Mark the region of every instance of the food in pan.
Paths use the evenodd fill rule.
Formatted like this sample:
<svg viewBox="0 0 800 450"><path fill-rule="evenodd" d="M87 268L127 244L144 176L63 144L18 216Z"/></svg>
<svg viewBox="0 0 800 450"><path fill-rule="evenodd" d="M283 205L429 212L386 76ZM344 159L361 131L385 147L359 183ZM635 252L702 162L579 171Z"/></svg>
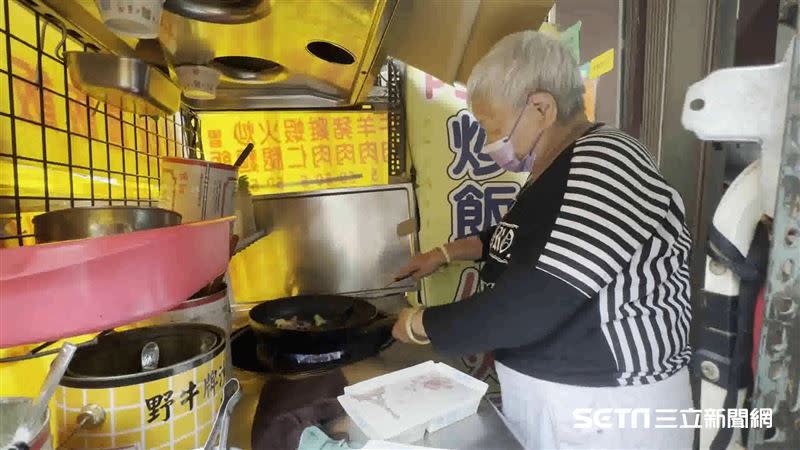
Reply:
<svg viewBox="0 0 800 450"><path fill-rule="evenodd" d="M296 315L288 319L281 318L274 321L275 326L281 329L292 330L296 330L300 331L323 327L328 321L318 314L313 315L313 323L309 321L300 319Z"/></svg>

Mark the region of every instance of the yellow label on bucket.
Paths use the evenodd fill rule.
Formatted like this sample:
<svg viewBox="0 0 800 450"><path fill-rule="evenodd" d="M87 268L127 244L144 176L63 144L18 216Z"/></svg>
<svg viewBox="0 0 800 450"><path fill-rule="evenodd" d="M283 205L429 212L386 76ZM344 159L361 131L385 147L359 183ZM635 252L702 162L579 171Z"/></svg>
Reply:
<svg viewBox="0 0 800 450"><path fill-rule="evenodd" d="M201 447L211 429L216 412L221 402L223 386L225 382L224 365L225 351L211 360L193 369L167 377L139 384L108 388L77 388L60 386L55 395L56 425L62 445L70 448L107 449L134 446L140 449L157 449L183 450ZM62 441L76 428L82 407L94 403L106 412L106 419L100 427L78 432L66 442Z"/></svg>

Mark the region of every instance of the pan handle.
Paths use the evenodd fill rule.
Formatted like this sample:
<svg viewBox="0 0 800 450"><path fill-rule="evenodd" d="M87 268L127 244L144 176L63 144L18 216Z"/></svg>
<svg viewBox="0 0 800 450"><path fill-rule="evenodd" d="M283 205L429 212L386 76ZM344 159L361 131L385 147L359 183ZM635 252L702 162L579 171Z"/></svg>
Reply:
<svg viewBox="0 0 800 450"><path fill-rule="evenodd" d="M358 329L358 333L362 333L365 334L376 331L381 328L390 327L397 321L397 316L387 316L387 317L374 321Z"/></svg>

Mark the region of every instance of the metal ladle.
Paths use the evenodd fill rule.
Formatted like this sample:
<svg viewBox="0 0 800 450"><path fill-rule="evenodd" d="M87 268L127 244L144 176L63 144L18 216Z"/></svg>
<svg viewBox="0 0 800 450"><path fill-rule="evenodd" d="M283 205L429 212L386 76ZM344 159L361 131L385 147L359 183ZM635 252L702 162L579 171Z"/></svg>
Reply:
<svg viewBox="0 0 800 450"><path fill-rule="evenodd" d="M69 365L77 349L76 345L67 342L63 344L57 356L52 362L48 373L43 383L38 397L32 405L26 418L18 427L18 431L24 428L30 430L34 429L37 421L44 416L49 406L50 400Z"/></svg>

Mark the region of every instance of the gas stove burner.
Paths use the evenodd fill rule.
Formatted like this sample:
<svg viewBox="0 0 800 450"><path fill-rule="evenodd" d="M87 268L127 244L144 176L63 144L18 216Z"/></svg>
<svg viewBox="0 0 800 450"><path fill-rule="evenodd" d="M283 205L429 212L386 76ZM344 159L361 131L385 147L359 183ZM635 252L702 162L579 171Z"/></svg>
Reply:
<svg viewBox="0 0 800 450"><path fill-rule="evenodd" d="M345 342L334 343L338 348L327 348L319 353L300 353L278 348L267 348L257 337L253 330L248 326L233 332L231 339L232 360L235 368L252 372L265 373L284 376L303 376L318 375L367 358L375 355L392 343L390 327L381 327L361 335L356 339L351 339ZM380 314L378 319L386 318Z"/></svg>

